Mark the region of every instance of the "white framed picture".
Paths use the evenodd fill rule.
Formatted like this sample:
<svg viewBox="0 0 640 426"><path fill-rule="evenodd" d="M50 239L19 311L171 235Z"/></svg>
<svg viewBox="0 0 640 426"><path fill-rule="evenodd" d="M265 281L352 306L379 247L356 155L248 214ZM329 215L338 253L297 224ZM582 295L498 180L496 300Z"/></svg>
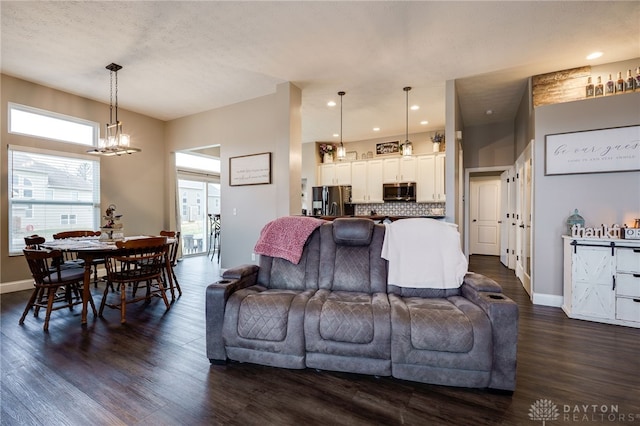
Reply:
<svg viewBox="0 0 640 426"><path fill-rule="evenodd" d="M229 158L229 185L233 186L271 184L271 152L264 153L233 157Z"/></svg>
<svg viewBox="0 0 640 426"><path fill-rule="evenodd" d="M567 174L636 171L640 170L640 125L566 133L545 135L545 175L558 175Z"/></svg>

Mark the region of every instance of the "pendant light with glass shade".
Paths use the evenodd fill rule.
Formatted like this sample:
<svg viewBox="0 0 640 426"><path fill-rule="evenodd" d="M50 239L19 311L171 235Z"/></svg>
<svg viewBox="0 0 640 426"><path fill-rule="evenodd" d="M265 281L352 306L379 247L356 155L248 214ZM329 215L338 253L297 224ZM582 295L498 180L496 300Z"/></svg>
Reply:
<svg viewBox="0 0 640 426"><path fill-rule="evenodd" d="M141 149L130 146L130 135L123 133L122 124L118 119L118 78L117 73L124 67L114 63L112 63L104 67L110 71L110 120L105 126L105 133L104 138L100 138L97 147L91 150L87 151L88 153L106 156L111 156L141 152ZM114 74L115 76L115 121L113 120L114 104Z"/></svg>
<svg viewBox="0 0 640 426"><path fill-rule="evenodd" d="M403 88L406 94L406 136L405 141L402 145L402 156L412 156L412 144L408 138L408 122L409 108L408 93L412 88L408 86Z"/></svg>
<svg viewBox="0 0 640 426"><path fill-rule="evenodd" d="M340 144L338 148L337 149L337 157L340 161L346 157L346 149L343 144L343 113L342 98L347 93L343 91L339 91L338 94L340 97Z"/></svg>

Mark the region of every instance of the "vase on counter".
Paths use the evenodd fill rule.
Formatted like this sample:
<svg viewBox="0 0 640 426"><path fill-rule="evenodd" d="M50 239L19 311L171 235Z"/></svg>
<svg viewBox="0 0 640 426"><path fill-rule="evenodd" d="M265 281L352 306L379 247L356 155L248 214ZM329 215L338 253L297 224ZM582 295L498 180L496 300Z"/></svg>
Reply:
<svg viewBox="0 0 640 426"><path fill-rule="evenodd" d="M438 142L434 142L433 145L433 152L439 152L440 150L440 143Z"/></svg>
<svg viewBox="0 0 640 426"><path fill-rule="evenodd" d="M324 153L323 159L323 163L332 163L333 161L333 157L332 153Z"/></svg>
<svg viewBox="0 0 640 426"><path fill-rule="evenodd" d="M579 227L584 227L585 222L584 218L580 215L578 209L574 209L574 211L572 215L570 215L566 221L568 235L572 235L572 229L575 224Z"/></svg>

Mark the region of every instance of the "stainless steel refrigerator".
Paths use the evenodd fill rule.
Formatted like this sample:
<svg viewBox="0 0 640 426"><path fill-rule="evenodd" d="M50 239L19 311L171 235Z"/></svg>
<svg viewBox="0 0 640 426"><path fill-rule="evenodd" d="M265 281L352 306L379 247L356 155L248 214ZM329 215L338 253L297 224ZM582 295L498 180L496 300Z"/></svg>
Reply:
<svg viewBox="0 0 640 426"><path fill-rule="evenodd" d="M312 188L312 194L313 198L312 207L312 214L318 216L342 216L354 214L354 207L351 203L351 186L320 186Z"/></svg>

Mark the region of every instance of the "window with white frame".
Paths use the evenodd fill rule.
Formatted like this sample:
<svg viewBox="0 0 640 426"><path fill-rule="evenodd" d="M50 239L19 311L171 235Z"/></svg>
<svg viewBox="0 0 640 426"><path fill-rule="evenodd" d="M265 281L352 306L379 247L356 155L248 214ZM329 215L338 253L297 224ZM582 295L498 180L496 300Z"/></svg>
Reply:
<svg viewBox="0 0 640 426"><path fill-rule="evenodd" d="M99 134L99 127L98 123L49 111L13 103L8 103L9 117L9 123L8 132L11 133L91 146L97 146Z"/></svg>
<svg viewBox="0 0 640 426"><path fill-rule="evenodd" d="M37 234L50 240L56 232L75 229L98 229L100 225L100 163L98 158L88 155L71 154L10 145L8 152L9 178L10 185L9 192L9 251L13 254L21 253L25 236Z"/></svg>

